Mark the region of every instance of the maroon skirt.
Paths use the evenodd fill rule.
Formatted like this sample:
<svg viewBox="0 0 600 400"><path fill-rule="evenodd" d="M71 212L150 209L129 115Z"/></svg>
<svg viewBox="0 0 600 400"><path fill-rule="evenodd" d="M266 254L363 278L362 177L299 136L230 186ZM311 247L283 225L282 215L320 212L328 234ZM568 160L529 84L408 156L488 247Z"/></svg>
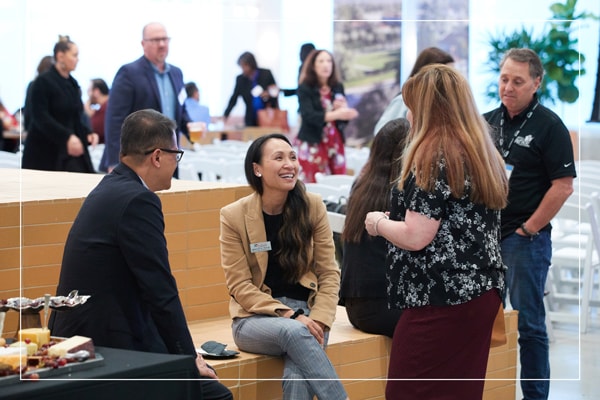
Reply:
<svg viewBox="0 0 600 400"><path fill-rule="evenodd" d="M481 400L483 391L489 353L492 327L501 301L498 291L493 289L466 303L453 306L429 306L404 310L395 330L392 344L386 389L386 400L425 400L429 399L444 400Z"/></svg>

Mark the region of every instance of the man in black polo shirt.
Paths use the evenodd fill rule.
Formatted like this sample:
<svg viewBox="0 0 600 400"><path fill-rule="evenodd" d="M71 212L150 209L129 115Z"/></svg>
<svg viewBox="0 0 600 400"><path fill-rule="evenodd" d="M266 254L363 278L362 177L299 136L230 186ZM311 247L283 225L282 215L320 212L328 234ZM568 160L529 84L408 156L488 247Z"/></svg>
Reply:
<svg viewBox="0 0 600 400"><path fill-rule="evenodd" d="M543 66L537 54L532 49L510 49L502 59L499 83L499 95L502 102L501 106L483 115L494 129L497 146L504 158L509 176L509 189L508 206L502 211L502 237L501 248L503 260L507 267L506 281L510 302L513 308L519 311L518 323L521 371L521 387L525 400L539 400L548 398L550 372L548 339L545 322L544 293L546 278L551 261L552 249L550 232L551 228L550 222L573 191L573 179L576 175L573 150L568 130L556 114L539 103L536 93L543 78Z"/></svg>

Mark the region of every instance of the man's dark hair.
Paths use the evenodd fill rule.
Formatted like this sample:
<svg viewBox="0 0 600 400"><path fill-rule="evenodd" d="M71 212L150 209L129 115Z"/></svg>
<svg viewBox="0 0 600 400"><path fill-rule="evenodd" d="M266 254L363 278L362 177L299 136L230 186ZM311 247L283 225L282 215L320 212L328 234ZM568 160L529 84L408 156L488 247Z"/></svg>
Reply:
<svg viewBox="0 0 600 400"><path fill-rule="evenodd" d="M151 109L144 109L132 113L126 117L122 126L120 142L121 148L121 156L132 156L136 155L143 158L145 152L157 148L170 148L173 144L173 137L176 126L175 122L161 113Z"/></svg>
<svg viewBox="0 0 600 400"><path fill-rule="evenodd" d="M103 79L99 78L96 78L91 80L92 86L93 89L97 89L104 95L108 95L109 93L109 88L107 84Z"/></svg>
<svg viewBox="0 0 600 400"><path fill-rule="evenodd" d="M199 90L195 82L189 82L185 84L185 88L187 97L191 97Z"/></svg>

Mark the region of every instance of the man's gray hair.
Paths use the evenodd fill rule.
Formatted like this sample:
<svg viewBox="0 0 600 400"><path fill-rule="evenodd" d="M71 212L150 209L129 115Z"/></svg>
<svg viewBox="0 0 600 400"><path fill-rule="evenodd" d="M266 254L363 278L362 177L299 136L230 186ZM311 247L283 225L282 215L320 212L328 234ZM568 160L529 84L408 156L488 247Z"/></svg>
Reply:
<svg viewBox="0 0 600 400"><path fill-rule="evenodd" d="M529 68L530 76L535 80L538 76L542 81L544 74L544 69L541 60L536 52L528 48L512 48L505 53L503 58L500 64L500 69L502 68L506 60L510 59L517 62L529 63Z"/></svg>

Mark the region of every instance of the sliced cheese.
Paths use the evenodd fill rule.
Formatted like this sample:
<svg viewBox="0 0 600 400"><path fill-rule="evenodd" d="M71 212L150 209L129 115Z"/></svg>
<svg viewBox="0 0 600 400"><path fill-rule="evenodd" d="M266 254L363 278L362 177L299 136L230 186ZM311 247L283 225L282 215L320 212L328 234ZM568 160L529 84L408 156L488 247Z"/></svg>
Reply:
<svg viewBox="0 0 600 400"><path fill-rule="evenodd" d="M1 356L0 354L0 364L5 364L9 365L14 369L18 369L23 368L27 366L27 357L28 356L24 355L14 354L16 355L7 355Z"/></svg>
<svg viewBox="0 0 600 400"><path fill-rule="evenodd" d="M23 329L19 331L19 340L24 342L27 338L32 342L36 343L40 347L45 344L49 343L50 339L50 330L41 328L26 328L28 329Z"/></svg>
<svg viewBox="0 0 600 400"><path fill-rule="evenodd" d="M91 338L86 337L82 336L74 336L54 345L48 348L48 355L55 357L64 357L68 353L74 353L80 350L87 350L90 354L90 358L95 358L94 347L93 342Z"/></svg>
<svg viewBox="0 0 600 400"><path fill-rule="evenodd" d="M27 364L27 355L24 347L14 347L12 348L0 348L0 364L5 364L10 365L12 369L17 369L24 368Z"/></svg>
<svg viewBox="0 0 600 400"><path fill-rule="evenodd" d="M20 347L25 348L28 356L34 355L37 351L38 350L38 346L35 342L31 342L27 343L22 341L18 341L11 344L9 347L17 348Z"/></svg>

